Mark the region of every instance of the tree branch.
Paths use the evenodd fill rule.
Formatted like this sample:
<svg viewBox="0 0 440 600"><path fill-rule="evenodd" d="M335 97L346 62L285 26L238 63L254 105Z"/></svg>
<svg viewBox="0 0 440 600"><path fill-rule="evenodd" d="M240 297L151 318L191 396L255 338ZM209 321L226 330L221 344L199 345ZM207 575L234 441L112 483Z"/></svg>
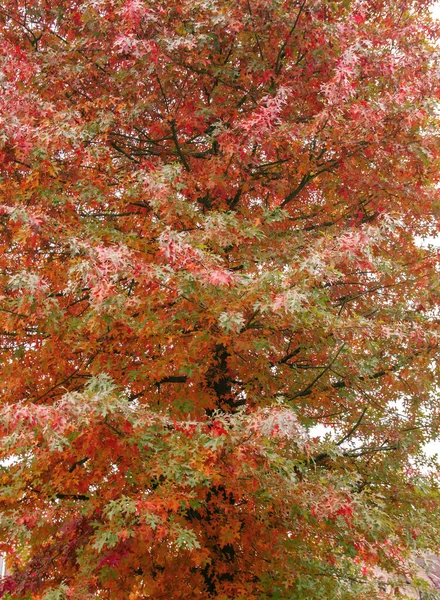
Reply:
<svg viewBox="0 0 440 600"><path fill-rule="evenodd" d="M290 38L294 32L298 24L301 15L303 11L306 4L307 0L304 0L300 7L294 22L285 40L281 46L279 51L277 55L275 66L275 72L278 76L281 71L282 67L282 60L285 55L285 50Z"/></svg>
<svg viewBox="0 0 440 600"><path fill-rule="evenodd" d="M171 122L171 128L173 140L176 148L177 153L186 171L190 172L190 168L186 158L182 151L182 150L179 143L175 126L175 123L174 118Z"/></svg>
<svg viewBox="0 0 440 600"><path fill-rule="evenodd" d="M349 431L346 435L345 435L338 441L336 445L339 446L345 441L350 438L360 425L368 409L368 405L366 406L365 406L360 416L354 425Z"/></svg>
<svg viewBox="0 0 440 600"><path fill-rule="evenodd" d="M345 347L345 343L343 343L332 360L315 378L305 389L293 395L290 399L294 399L298 397L305 396L310 394L313 387L331 368L335 362L343 348Z"/></svg>

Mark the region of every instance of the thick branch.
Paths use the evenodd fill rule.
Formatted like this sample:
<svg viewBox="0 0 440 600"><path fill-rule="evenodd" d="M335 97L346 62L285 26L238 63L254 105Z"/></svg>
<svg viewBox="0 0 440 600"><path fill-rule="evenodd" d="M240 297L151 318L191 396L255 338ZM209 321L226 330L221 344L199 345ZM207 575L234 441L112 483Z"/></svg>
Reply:
<svg viewBox="0 0 440 600"><path fill-rule="evenodd" d="M80 500L81 500L85 501L90 499L90 497L82 494L69 494L57 493L55 497L58 499Z"/></svg>
<svg viewBox="0 0 440 600"><path fill-rule="evenodd" d="M185 169L189 172L190 168L186 158L183 152L179 143L175 126L175 122L173 119L171 122L171 128L173 140L176 148L177 153Z"/></svg>

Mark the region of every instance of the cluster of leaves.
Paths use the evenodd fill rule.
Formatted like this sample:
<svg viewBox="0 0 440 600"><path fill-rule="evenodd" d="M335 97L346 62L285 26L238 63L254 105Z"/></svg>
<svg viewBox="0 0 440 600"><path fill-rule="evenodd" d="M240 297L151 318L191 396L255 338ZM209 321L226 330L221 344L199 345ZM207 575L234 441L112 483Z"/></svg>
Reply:
<svg viewBox="0 0 440 600"><path fill-rule="evenodd" d="M439 94L438 26L431 20L429 0L184 0L1 1L0 118L0 366L0 549L8 554L10 575L0 583L0 598L93 598L344 599L388 597L373 577L377 567L404 579L410 571L409 556L438 546L439 493L435 470L423 456L423 445L438 434L440 415L435 395L439 380L438 251L416 241L436 234L439 206L439 147L437 106ZM330 426L333 438L314 438L314 425Z"/></svg>

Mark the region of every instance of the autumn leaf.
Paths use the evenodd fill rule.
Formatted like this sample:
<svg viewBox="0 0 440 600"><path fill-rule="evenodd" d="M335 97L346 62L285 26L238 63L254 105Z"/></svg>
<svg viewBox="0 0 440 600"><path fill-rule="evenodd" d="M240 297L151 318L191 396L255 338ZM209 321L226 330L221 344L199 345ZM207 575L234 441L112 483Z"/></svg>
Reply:
<svg viewBox="0 0 440 600"><path fill-rule="evenodd" d="M424 454L425 445L439 437L439 248L419 241L437 238L439 206L439 23L432 18L430 0L274 1L80 0L76 2L5 0L0 4L0 340L0 553L6 555L8 575L0 580L0 599L30 600L83 598L271 600L384 599L377 573L386 572L394 589L413 576L417 555L440 551L438 465Z"/></svg>

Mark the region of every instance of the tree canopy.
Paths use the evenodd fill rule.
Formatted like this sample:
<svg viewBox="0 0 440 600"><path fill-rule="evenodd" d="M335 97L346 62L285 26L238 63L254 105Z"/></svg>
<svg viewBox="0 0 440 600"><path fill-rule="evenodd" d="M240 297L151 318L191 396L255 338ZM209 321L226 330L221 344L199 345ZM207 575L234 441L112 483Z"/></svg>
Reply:
<svg viewBox="0 0 440 600"><path fill-rule="evenodd" d="M389 597L374 578L378 567L396 581L410 576L410 557L423 550L438 551L439 497L437 470L423 454L424 444L439 434L439 250L419 241L437 234L439 210L439 26L431 17L432 1L413 0L2 0L0 4L0 237L0 550L8 555L9 575L0 582L1 599L93 599L346 600ZM327 426L330 435L318 436L316 426Z"/></svg>

